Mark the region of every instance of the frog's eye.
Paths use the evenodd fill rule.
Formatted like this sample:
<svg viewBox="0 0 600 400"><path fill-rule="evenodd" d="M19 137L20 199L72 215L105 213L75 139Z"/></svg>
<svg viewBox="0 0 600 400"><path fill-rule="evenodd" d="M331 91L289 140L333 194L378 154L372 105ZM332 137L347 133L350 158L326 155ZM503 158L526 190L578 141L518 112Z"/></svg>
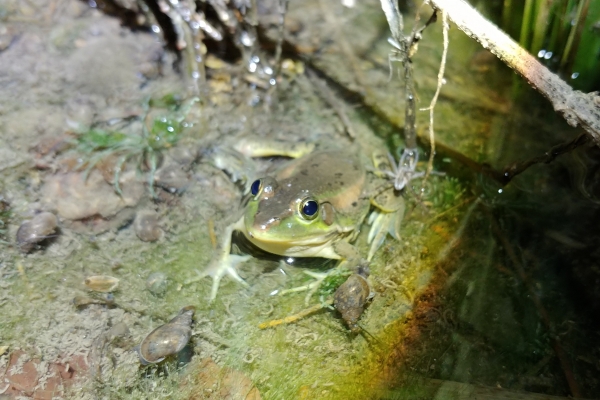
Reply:
<svg viewBox="0 0 600 400"><path fill-rule="evenodd" d="M318 203L315 200L311 199L306 199L301 203L300 210L303 217L310 220L314 219L317 215L319 207Z"/></svg>
<svg viewBox="0 0 600 400"><path fill-rule="evenodd" d="M260 191L261 187L261 181L262 180L258 179L254 181L251 186L251 193L253 196L257 196Z"/></svg>

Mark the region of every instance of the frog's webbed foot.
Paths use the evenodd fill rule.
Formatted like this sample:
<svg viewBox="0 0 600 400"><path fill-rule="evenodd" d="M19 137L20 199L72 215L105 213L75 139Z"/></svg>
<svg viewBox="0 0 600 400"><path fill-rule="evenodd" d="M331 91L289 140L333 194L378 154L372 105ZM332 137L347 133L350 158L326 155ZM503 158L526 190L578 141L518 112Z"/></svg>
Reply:
<svg viewBox="0 0 600 400"><path fill-rule="evenodd" d="M221 279L226 275L228 275L238 282L245 286L249 286L239 275L237 271L237 266L251 258L251 255L241 255L231 254L231 237L233 232L243 219L234 224L229 226L224 233L224 239L221 244L219 252L213 258L206 268L195 277L185 282L187 284L196 282L208 276L212 278L213 282L209 299L211 303L216 298Z"/></svg>
<svg viewBox="0 0 600 400"><path fill-rule="evenodd" d="M369 216L368 221L371 226L367 239L370 246L367 260L370 261L376 252L382 245L387 235L391 235L394 239L399 240L400 236L400 227L403 220L405 209L405 202L403 196L399 193L391 189L376 197L371 201L375 208Z"/></svg>
<svg viewBox="0 0 600 400"><path fill-rule="evenodd" d="M235 280L245 286L249 286L239 275L237 271L237 266L251 258L251 255L245 255L227 254L226 256L213 260L202 274L203 277L210 276L213 280L210 296L210 302L214 301L216 297L221 279L226 275L228 275Z"/></svg>
<svg viewBox="0 0 600 400"><path fill-rule="evenodd" d="M382 245L387 235L391 235L394 239L399 240L400 236L399 232L403 217L403 212L388 213L378 210L374 210L370 215L368 221L371 226L368 236L368 242L370 245L369 251L367 259L370 261L376 252Z"/></svg>

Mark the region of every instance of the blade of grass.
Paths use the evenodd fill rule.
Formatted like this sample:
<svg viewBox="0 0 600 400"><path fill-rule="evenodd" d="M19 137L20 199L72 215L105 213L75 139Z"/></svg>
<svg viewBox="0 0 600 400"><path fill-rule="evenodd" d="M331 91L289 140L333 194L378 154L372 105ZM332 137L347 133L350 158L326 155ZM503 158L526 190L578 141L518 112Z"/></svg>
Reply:
<svg viewBox="0 0 600 400"><path fill-rule="evenodd" d="M537 2L535 23L532 42L530 48L529 48L532 53L535 54L544 48L544 42L547 36L547 31L549 26L548 23L551 8L554 2L553 0L538 0Z"/></svg>
<svg viewBox="0 0 600 400"><path fill-rule="evenodd" d="M565 36L563 24L567 7L567 1L563 0L553 2L550 12L550 36L547 43L547 48L557 54L563 49L560 43L563 36Z"/></svg>
<svg viewBox="0 0 600 400"><path fill-rule="evenodd" d="M531 29L532 17L533 11L535 4L535 0L526 0L522 22L520 36L519 40L520 44L523 48L529 48L529 40Z"/></svg>
<svg viewBox="0 0 600 400"><path fill-rule="evenodd" d="M564 73L569 73L568 69L573 65L582 31L589 7L590 0L581 0L578 5L576 18L570 32L564 52L563 52L560 64L560 68Z"/></svg>

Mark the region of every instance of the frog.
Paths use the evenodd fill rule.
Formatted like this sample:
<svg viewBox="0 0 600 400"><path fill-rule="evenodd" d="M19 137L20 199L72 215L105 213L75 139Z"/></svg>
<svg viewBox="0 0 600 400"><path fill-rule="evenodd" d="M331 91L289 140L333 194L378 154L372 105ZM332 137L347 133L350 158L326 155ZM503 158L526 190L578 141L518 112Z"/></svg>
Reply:
<svg viewBox="0 0 600 400"><path fill-rule="evenodd" d="M237 273L238 265L250 259L250 255L231 254L233 232L240 232L251 244L268 253L284 257L316 257L339 260L336 270L346 269L353 273L366 271L375 251L380 247L388 233L397 239L399 226L404 210L403 196L390 185L385 173L384 160L381 156L375 156L372 164L358 149L326 149L316 150L308 146L306 154L295 151L292 159L270 174L253 180L249 186L246 202L239 218L225 229L218 251L200 277L211 276L213 280L210 297L211 302L216 298L221 278L228 275L243 285L248 285ZM371 247L368 255L365 259L354 244L367 217L371 225L369 240ZM279 155L253 149L251 153ZM315 287L326 275L309 287ZM287 157L292 153L281 153Z"/></svg>

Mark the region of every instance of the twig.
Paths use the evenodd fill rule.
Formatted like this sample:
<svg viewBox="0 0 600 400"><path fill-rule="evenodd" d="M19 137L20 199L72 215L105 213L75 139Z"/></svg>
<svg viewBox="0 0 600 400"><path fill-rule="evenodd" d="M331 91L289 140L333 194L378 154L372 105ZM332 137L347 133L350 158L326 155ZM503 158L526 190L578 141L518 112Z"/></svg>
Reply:
<svg viewBox="0 0 600 400"><path fill-rule="evenodd" d="M520 162L515 162L506 166L499 176L504 185L508 184L512 179L534 165L542 163L548 164L555 160L559 156L575 149L580 146L584 145L590 141L590 136L585 133L583 133L574 139L566 143L562 143L551 148L542 155L534 157L528 160Z"/></svg>
<svg viewBox="0 0 600 400"><path fill-rule="evenodd" d="M596 93L585 93L574 90L565 82L540 63L531 55L495 25L486 19L464 0L430 0L432 8L447 12L449 18L464 32L494 54L511 68L524 77L526 81L548 99L553 106L554 110L561 114L568 124L574 127L579 125L592 135L597 144L600 144L600 96Z"/></svg>

